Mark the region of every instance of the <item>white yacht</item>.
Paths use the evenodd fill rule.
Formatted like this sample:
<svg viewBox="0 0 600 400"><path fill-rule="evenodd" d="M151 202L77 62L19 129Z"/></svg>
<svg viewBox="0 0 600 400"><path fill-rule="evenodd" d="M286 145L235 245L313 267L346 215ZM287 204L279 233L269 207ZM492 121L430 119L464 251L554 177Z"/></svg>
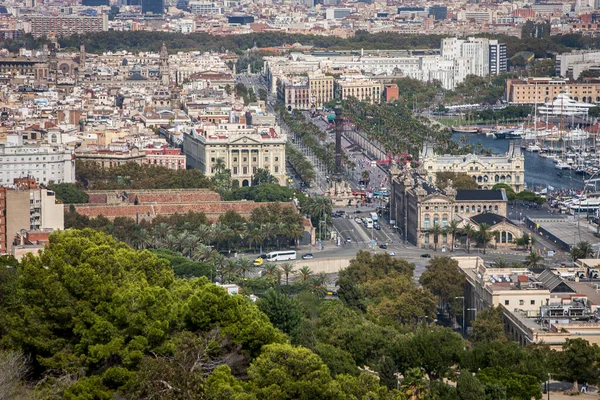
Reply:
<svg viewBox="0 0 600 400"><path fill-rule="evenodd" d="M531 144L526 147L526 151L531 152L537 152L541 151L541 147L539 145L535 144Z"/></svg>
<svg viewBox="0 0 600 400"><path fill-rule="evenodd" d="M567 169L571 169L571 165L568 164L562 161L559 161L555 164L555 168L561 170Z"/></svg>
<svg viewBox="0 0 600 400"><path fill-rule="evenodd" d="M539 114L559 117L562 116L587 116L589 109L594 107L595 105L591 103L583 103L570 98L568 94L564 93L560 93L553 101L538 107Z"/></svg>

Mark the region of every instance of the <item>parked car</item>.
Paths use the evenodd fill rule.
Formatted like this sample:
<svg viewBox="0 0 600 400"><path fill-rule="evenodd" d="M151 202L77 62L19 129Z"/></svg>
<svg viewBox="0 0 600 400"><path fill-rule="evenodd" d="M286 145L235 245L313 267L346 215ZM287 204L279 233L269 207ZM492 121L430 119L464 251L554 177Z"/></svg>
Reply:
<svg viewBox="0 0 600 400"><path fill-rule="evenodd" d="M359 224L363 222L362 219L358 218L356 218L354 219L356 223L360 223Z"/></svg>
<svg viewBox="0 0 600 400"><path fill-rule="evenodd" d="M387 253L391 256L395 256L396 255L395 252L391 251Z"/></svg>
<svg viewBox="0 0 600 400"><path fill-rule="evenodd" d="M431 255L427 253L424 253L423 255L422 253L420 257L425 258L431 258Z"/></svg>
<svg viewBox="0 0 600 400"><path fill-rule="evenodd" d="M376 230L381 230L381 229L380 225L377 224L376 226L374 223L373 228Z"/></svg>
<svg viewBox="0 0 600 400"><path fill-rule="evenodd" d="M310 253L302 255L302 259L307 260L314 259L313 254Z"/></svg>
<svg viewBox="0 0 600 400"><path fill-rule="evenodd" d="M383 249L387 249L387 244L381 244L380 243L379 248Z"/></svg>

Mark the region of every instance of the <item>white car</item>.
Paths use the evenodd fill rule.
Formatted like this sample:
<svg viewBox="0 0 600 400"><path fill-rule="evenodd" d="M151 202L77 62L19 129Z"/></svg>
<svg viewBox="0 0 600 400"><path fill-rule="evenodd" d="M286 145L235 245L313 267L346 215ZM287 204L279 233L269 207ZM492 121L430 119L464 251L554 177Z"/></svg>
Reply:
<svg viewBox="0 0 600 400"><path fill-rule="evenodd" d="M354 218L355 222L360 224L361 222L362 224L362 220L359 218L355 218L355 220Z"/></svg>
<svg viewBox="0 0 600 400"><path fill-rule="evenodd" d="M390 255L388 256L395 256L396 255L395 252L391 251L387 253Z"/></svg>

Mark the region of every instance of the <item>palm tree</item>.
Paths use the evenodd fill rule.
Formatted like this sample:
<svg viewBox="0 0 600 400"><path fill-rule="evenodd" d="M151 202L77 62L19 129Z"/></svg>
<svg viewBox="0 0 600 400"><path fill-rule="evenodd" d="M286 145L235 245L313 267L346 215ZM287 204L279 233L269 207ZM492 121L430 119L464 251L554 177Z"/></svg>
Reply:
<svg viewBox="0 0 600 400"><path fill-rule="evenodd" d="M135 231L134 237L131 239L133 247L138 250L142 249L146 249L148 247L152 245L152 241L150 233L144 228L140 228Z"/></svg>
<svg viewBox="0 0 600 400"><path fill-rule="evenodd" d="M200 239L200 241L204 244L210 244L213 238L213 233L212 229L210 225L200 225L195 228L196 233Z"/></svg>
<svg viewBox="0 0 600 400"><path fill-rule="evenodd" d="M499 261L496 261L492 264L493 268L508 268L510 267L510 263L503 257L499 257L498 260Z"/></svg>
<svg viewBox="0 0 600 400"><path fill-rule="evenodd" d="M200 238L197 234L189 233L185 238L182 249L182 253L188 257L191 258L196 249L201 245ZM185 231L183 232L187 232L189 231Z"/></svg>
<svg viewBox="0 0 600 400"><path fill-rule="evenodd" d="M154 230L155 236L159 243L163 243L165 242L168 235L172 232L172 228L169 224L162 222L156 225L155 224Z"/></svg>
<svg viewBox="0 0 600 400"><path fill-rule="evenodd" d="M361 174L361 178L364 182L365 186L367 186L370 181L370 175L368 170L364 170Z"/></svg>
<svg viewBox="0 0 600 400"><path fill-rule="evenodd" d="M304 236L304 230L302 225L300 224L293 224L293 225L289 227L289 232L290 236L294 241L295 249L299 248L298 247L299 240Z"/></svg>
<svg viewBox="0 0 600 400"><path fill-rule="evenodd" d="M486 248L490 241L493 239L494 235L493 231L491 231L491 228L489 224L483 223L479 225L479 230L477 234L477 239L479 243L483 245L483 253L486 254Z"/></svg>
<svg viewBox="0 0 600 400"><path fill-rule="evenodd" d="M215 252L215 253L212 257L212 263L215 267L220 278L220 282L224 284L224 275L225 271L224 270L228 262L227 258L223 255Z"/></svg>
<svg viewBox="0 0 600 400"><path fill-rule="evenodd" d="M446 228L447 232L451 234L451 251L454 251L454 246L456 234L459 232L459 221L456 220L452 220L448 225Z"/></svg>
<svg viewBox="0 0 600 400"><path fill-rule="evenodd" d="M525 264L530 267L537 267L544 260L544 256L538 255L536 251L532 251L526 258L525 260Z"/></svg>
<svg viewBox="0 0 600 400"><path fill-rule="evenodd" d="M263 242L264 238L259 227L253 226L252 227L248 227L247 234L247 239L249 246L253 249L255 249L255 245L256 245Z"/></svg>
<svg viewBox="0 0 600 400"><path fill-rule="evenodd" d="M581 259L590 258L594 253L593 247L589 242L585 241L581 241L571 248L570 252L574 261L577 259Z"/></svg>
<svg viewBox="0 0 600 400"><path fill-rule="evenodd" d="M264 275L269 278L274 279L276 279L277 272L279 268L276 264L272 263L267 263L265 266L265 268Z"/></svg>
<svg viewBox="0 0 600 400"><path fill-rule="evenodd" d="M202 244L200 244L192 253L192 254L191 258L196 261L203 262L207 262L207 261L212 259L214 251L211 247L206 246Z"/></svg>
<svg viewBox="0 0 600 400"><path fill-rule="evenodd" d="M303 266L297 273L300 278L302 282L304 282L308 281L311 277L313 273L311 269L307 266Z"/></svg>
<svg viewBox="0 0 600 400"><path fill-rule="evenodd" d="M289 275L294 273L294 268L295 266L291 263L285 263L281 265L281 269L285 276L286 280L286 286L289 285Z"/></svg>
<svg viewBox="0 0 600 400"><path fill-rule="evenodd" d="M219 172L223 171L226 167L225 163L223 158L217 158L216 162L214 166L215 172Z"/></svg>
<svg viewBox="0 0 600 400"><path fill-rule="evenodd" d="M289 231L289 227L286 223L281 222L276 225L276 229L277 245L278 249L281 249L281 239L282 239L288 235Z"/></svg>
<svg viewBox="0 0 600 400"><path fill-rule="evenodd" d="M222 276L224 280L223 284L224 283L233 281L239 273L240 271L239 265L233 260L227 260L226 264L223 266L222 271Z"/></svg>
<svg viewBox="0 0 600 400"><path fill-rule="evenodd" d="M471 238L473 237L476 232L476 231L471 223L467 223L461 230L461 234L465 236L466 236L467 242L466 241L467 247L467 252L470 253Z"/></svg>
<svg viewBox="0 0 600 400"><path fill-rule="evenodd" d="M248 258L243 257L238 259L237 264L239 269L239 273L240 271L244 280L246 277L246 273L251 271L253 269L253 265L252 264Z"/></svg>
<svg viewBox="0 0 600 400"><path fill-rule="evenodd" d="M434 247L434 251L437 251L437 248L439 237L443 232L443 230L440 226L440 225L436 223L427 231L428 233L433 235Z"/></svg>

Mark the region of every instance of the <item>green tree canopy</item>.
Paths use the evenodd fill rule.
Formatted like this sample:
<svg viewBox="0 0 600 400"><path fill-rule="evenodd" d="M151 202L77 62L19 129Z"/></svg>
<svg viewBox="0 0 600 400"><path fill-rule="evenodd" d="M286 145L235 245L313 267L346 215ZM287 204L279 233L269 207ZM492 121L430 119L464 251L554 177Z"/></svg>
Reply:
<svg viewBox="0 0 600 400"><path fill-rule="evenodd" d="M14 283L15 303L10 309L2 308L5 333L1 342L2 346L21 347L32 359L35 378L49 371L58 374L78 372L82 377L73 387L64 389L64 398L89 395L88 391L111 394L114 390L105 381L123 382L129 380L129 373L137 370L144 356L151 353L168 356L172 352L175 336L182 331L207 332L217 328L246 354L256 356L264 344L284 341L283 335L271 325L266 316L252 303L241 296L230 296L221 288L209 283L205 278L186 280L175 279L168 263L147 251L136 251L102 233L87 229L83 231L72 230L54 233L50 238L50 243L39 256L27 255L18 266L18 276ZM108 367L123 368L117 371Z"/></svg>
<svg viewBox="0 0 600 400"><path fill-rule="evenodd" d="M340 385L331 377L329 369L316 354L307 349L286 344L272 344L264 347L260 356L253 363L247 371L256 387L256 398L268 400L275 399L287 400L338 399L341 395Z"/></svg>
<svg viewBox="0 0 600 400"><path fill-rule="evenodd" d="M436 173L436 186L441 189L445 189L448 185L448 181L452 180L452 185L454 189L459 190L478 190L478 184L472 177L465 173L459 172L444 171Z"/></svg>
<svg viewBox="0 0 600 400"><path fill-rule="evenodd" d="M79 204L88 202L89 196L84 191L79 188L74 184L68 183L62 183L58 184L52 183L48 185L49 189L55 192L56 198L64 204Z"/></svg>

